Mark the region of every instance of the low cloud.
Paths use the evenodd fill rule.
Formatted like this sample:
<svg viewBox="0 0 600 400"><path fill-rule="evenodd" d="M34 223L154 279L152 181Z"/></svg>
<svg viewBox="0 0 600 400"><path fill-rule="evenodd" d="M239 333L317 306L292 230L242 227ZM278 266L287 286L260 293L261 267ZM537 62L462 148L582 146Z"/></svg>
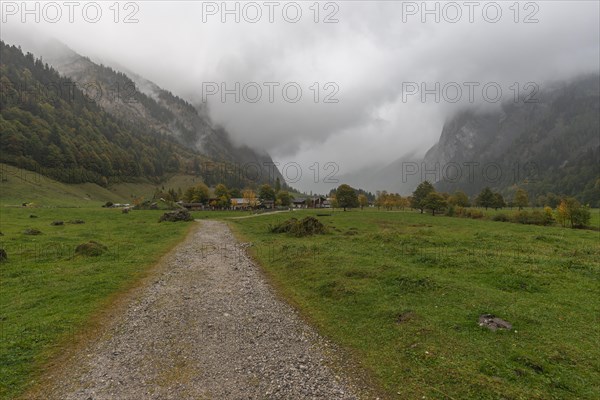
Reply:
<svg viewBox="0 0 600 400"><path fill-rule="evenodd" d="M22 30L56 37L81 54L109 64L117 63L196 103L207 98L213 121L226 127L236 142L267 151L281 163L298 162L308 177L297 184L306 190L312 186L309 167L315 163L336 162L341 174L384 165L407 153L423 153L438 139L443 123L459 109L476 105L490 108L496 105L482 91L486 84L494 84L502 90L501 101L512 99L517 88L521 95L528 91L526 84L531 81L542 88L545 83L599 70L599 4L595 2L540 1L518 4L518 15L512 2L480 3L472 10L473 23L469 21L469 8L461 1L450 7L444 2L343 2L319 3L319 22L315 24L312 3L298 2L303 14L298 23L287 22L280 12L286 3L275 9L272 23L268 21L268 7L257 1L262 17L256 24L244 20L257 16L251 7L243 14L244 3L226 2L231 11L239 3L240 22L236 24L232 13L223 24L220 10L207 16L208 6L221 8L222 2L139 2L135 24L116 23L109 17L95 24L80 20L70 23L22 23L11 16L3 25L8 36ZM205 88L224 85L230 90L234 89L239 82L239 103L232 92L222 102L219 93L208 96ZM262 88L262 98L254 103L247 100L256 98L256 86ZM297 87L302 91L301 99L293 103ZM502 13L497 22L492 22L498 6ZM440 13L423 13L422 5ZM488 86L488 95L493 97L496 86ZM338 23L322 23L328 15ZM269 99L268 85L274 88L273 99ZM421 89L431 90L424 99ZM456 88L463 90L457 101ZM107 7L102 9L113 18ZM288 92L281 92L287 83Z"/></svg>

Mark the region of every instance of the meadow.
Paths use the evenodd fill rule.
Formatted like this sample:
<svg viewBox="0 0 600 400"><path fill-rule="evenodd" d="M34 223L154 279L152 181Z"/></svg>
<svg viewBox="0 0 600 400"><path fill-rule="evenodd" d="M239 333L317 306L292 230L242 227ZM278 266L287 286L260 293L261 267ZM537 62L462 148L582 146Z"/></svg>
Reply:
<svg viewBox="0 0 600 400"><path fill-rule="evenodd" d="M244 219L228 220L242 240L253 242L252 252L277 290L300 309L305 318L314 324L322 334L347 349L366 369L376 385L384 388L392 399L594 399L600 394L600 331L598 317L600 313L600 244L598 231L535 226L404 212L387 212L372 210L340 212L318 218L330 228L327 234L300 238L269 232L269 227L290 218L317 214L309 210ZM481 314L493 314L512 323L513 329L492 331L477 324Z"/></svg>
<svg viewBox="0 0 600 400"><path fill-rule="evenodd" d="M101 310L109 309L112 302L122 293L137 282L162 255L183 239L191 224L157 223L162 211L141 211L124 214L118 209L102 209L99 204L92 208L55 208L1 207L0 212L0 247L6 250L9 260L0 263L0 399L13 398L31 384L51 358L72 345L80 337L92 332L95 318ZM108 251L98 256L77 255L75 251L77 245L91 241L96 241L106 246ZM23 234L25 229L38 229L43 233L34 236ZM65 221L63 226L51 226L55 220ZM77 219L82 220L84 224L69 223Z"/></svg>
<svg viewBox="0 0 600 400"><path fill-rule="evenodd" d="M600 388L599 307L600 248L598 231L535 226L421 214L411 211L390 212L369 209L335 213L318 217L328 228L328 234L300 238L270 233L268 228L291 217L317 216L314 209L255 216L247 212L195 212L194 217L226 220L241 240L252 243L251 252L277 291L298 309L321 333L344 348L360 365L375 387L381 388L390 398L489 399L596 399ZM0 246L7 251L8 260L0 264L0 398L15 398L33 383L54 356L94 331L96 318L145 275L160 257L182 239L193 224L156 222L163 211L134 211L123 215L119 209L105 209L84 199L76 208L0 206ZM477 325L480 314L493 314L514 324L511 330L493 332ZM92 239L106 245L108 250L98 257L75 255L75 247ZM22 232L31 227L43 232L32 237ZM56 219L66 222L61 226L50 225ZM69 223L80 218L85 224Z"/></svg>

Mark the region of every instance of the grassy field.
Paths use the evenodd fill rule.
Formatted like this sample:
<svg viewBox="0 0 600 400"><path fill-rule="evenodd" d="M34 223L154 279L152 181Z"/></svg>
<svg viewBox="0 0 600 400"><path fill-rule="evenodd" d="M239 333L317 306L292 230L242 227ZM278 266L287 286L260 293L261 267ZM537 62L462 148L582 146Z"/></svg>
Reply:
<svg viewBox="0 0 600 400"><path fill-rule="evenodd" d="M1 207L0 212L0 246L8 253L8 261L0 263L0 398L12 398L20 393L30 384L46 361L65 347L72 345L71 341L89 328L88 323L98 311L109 306L114 294L123 291L142 276L164 253L183 238L191 224L157 223L161 211L137 211L123 215L119 209L85 208L23 208ZM98 241L109 248L104 254L94 257L74 254L76 246L91 240ZM22 234L26 228L35 228L41 231L42 235L32 236ZM50 226L54 220L64 220L65 226ZM76 219L84 220L85 224L71 224L67 222ZM38 218L29 218L33 214Z"/></svg>
<svg viewBox="0 0 600 400"><path fill-rule="evenodd" d="M25 203L32 203L37 206L50 207L91 207L103 204L108 201L123 203L132 203L133 199L142 197L146 199L151 199L156 189L163 187L167 190L171 188L184 190L191 186L197 185L201 180L195 176L183 175L176 175L172 176L164 182L159 184L141 181L137 183L118 183L105 188L92 183L78 184L65 184L43 176L38 173L21 169L8 165L0 163L0 205L8 205L13 206Z"/></svg>
<svg viewBox="0 0 600 400"><path fill-rule="evenodd" d="M374 378L394 399L599 399L600 381L600 285L600 245L598 232L426 215L410 212L356 211L319 218L329 227L330 234L300 238L267 232L269 226L293 216L315 215L314 211L301 211L243 219L227 219L243 239L254 242L253 252L274 284L324 334L353 352ZM478 325L478 317L487 312L513 323L513 330L493 332Z"/></svg>
<svg viewBox="0 0 600 400"><path fill-rule="evenodd" d="M329 227L329 234L304 238L268 233L268 227L289 218L317 214L309 210L254 216L248 212L197 212L195 218L226 219L243 240L255 243L251 250L275 286L325 335L353 353L377 383L394 398L485 399L598 399L600 376L599 283L600 235L597 231L520 225L509 223L425 215L414 212L389 212L372 210L340 212L318 218ZM117 209L102 209L97 199L82 199L81 187L65 186L64 191L52 181L44 186L56 203L39 198L46 208L9 207L10 198L2 194L0 212L0 246L8 252L8 261L0 263L0 398L13 398L35 380L45 363L88 329L95 315L108 307L117 295L135 283L161 255L183 238L190 224L157 224L161 211L135 211L124 215ZM492 332L478 326L478 315L492 313L513 323L513 330ZM95 239L108 247L108 252L95 258L73 254L76 245ZM22 232L28 228L40 229L43 234L31 237ZM14 198L30 193L22 182L14 188L20 190ZM56 219L66 221L64 226L50 226ZM598 210L593 210L592 225L598 222ZM75 219L85 220L85 224L70 224ZM125 192L137 188L128 186L118 189Z"/></svg>

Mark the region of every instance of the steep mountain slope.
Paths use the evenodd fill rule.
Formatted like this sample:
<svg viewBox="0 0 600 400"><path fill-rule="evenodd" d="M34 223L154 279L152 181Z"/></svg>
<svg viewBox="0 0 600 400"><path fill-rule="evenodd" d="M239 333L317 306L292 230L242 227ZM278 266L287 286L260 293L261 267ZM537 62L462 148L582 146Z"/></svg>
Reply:
<svg viewBox="0 0 600 400"><path fill-rule="evenodd" d="M82 92L69 80L60 76L57 72L29 53L25 56L19 48L0 43L0 82L2 89L0 100L0 161L46 175L66 183L93 182L105 186L110 182L144 178L156 179L167 173L180 172L196 155L160 132L120 121L86 98Z"/></svg>
<svg viewBox="0 0 600 400"><path fill-rule="evenodd" d="M77 82L87 95L108 112L120 119L137 125L141 125L176 138L179 143L217 162L223 162L238 165L243 175L248 168L253 171L260 167L260 177L256 180L264 182L278 178L284 181L278 170L273 167L273 161L268 154L258 152L246 146L236 146L231 142L228 134L224 129L214 126L209 117L207 109L203 106L196 108L189 103L150 81L130 71L119 72L109 67L97 64L73 51L60 42L48 41L46 45L38 48L42 57L62 74Z"/></svg>
<svg viewBox="0 0 600 400"><path fill-rule="evenodd" d="M425 168L439 171L436 186L439 190L450 191L461 189L473 195L487 185L508 194L515 185L523 187L533 196L551 193L577 196L584 202L597 205L600 197L600 117L599 75L593 75L554 85L540 92L538 103L505 103L498 111L479 113L469 110L460 113L444 125L439 142L428 151L424 158Z"/></svg>

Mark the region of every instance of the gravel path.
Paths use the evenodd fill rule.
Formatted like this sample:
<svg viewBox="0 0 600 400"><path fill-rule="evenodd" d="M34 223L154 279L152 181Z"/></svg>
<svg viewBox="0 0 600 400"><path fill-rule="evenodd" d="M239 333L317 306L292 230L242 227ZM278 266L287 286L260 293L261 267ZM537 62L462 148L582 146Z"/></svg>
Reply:
<svg viewBox="0 0 600 400"><path fill-rule="evenodd" d="M90 341L58 371L52 372L43 387L43 397L47 399L119 399L356 399L358 391L347 377L336 376L329 366L335 348L327 343L302 321L291 307L277 298L256 267L245 254L245 245L237 243L226 224L215 221L203 221L188 238L166 257L146 283L134 291L123 312L119 312L97 338Z"/></svg>

